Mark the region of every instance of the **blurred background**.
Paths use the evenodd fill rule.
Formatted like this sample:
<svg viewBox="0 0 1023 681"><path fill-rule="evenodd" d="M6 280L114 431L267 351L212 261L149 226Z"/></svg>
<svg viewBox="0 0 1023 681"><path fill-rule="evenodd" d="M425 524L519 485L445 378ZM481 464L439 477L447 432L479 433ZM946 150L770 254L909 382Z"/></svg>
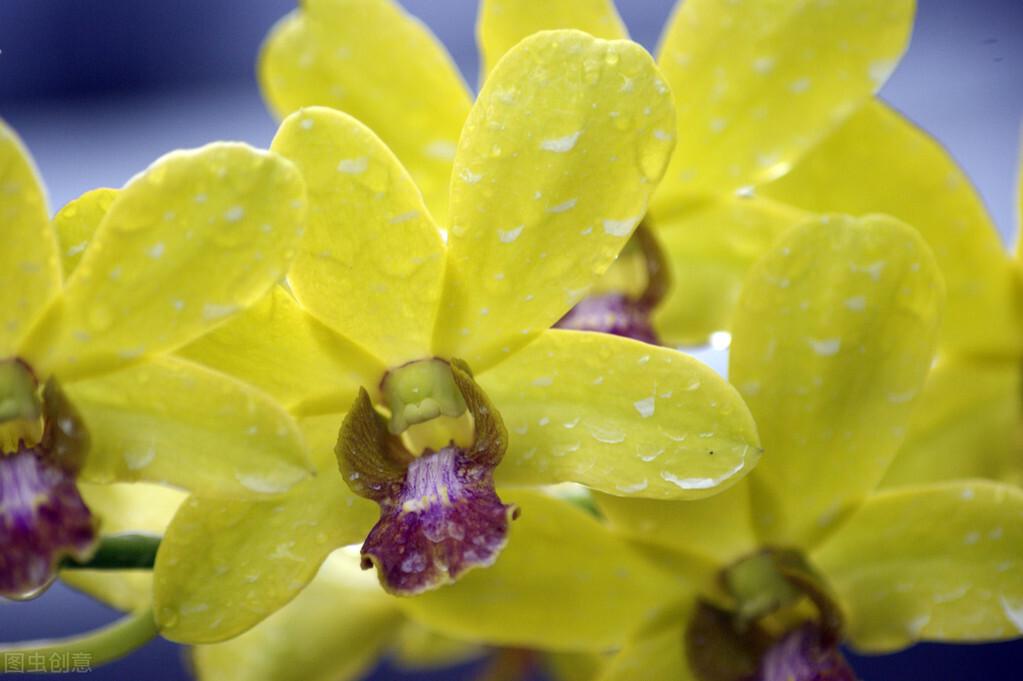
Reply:
<svg viewBox="0 0 1023 681"><path fill-rule="evenodd" d="M260 99L253 73L257 48L271 24L295 6L294 0L177 0L170 2L127 0L0 0L0 116L17 130L33 154L49 191L51 211L92 187L119 186L164 152L227 138L267 147L276 127ZM1023 99L1023 0L918 0L918 18L910 50L881 96L944 143L979 188L1007 246L1015 243L1020 202L1016 195ZM860 677L868 681L977 681L1018 678L1023 668L1023 642L980 646L921 645L898 655L875 658L852 657ZM66 635L90 629L114 619L115 613L60 585L30 604L0 602L0 642ZM405 0L402 4L427 23L449 49L470 84L476 83L478 63L474 39L476 0ZM182 648L159 640L128 659L88 674L92 679L166 681L189 678ZM618 0L619 9L634 38L652 51L675 0ZM384 665L372 679L470 679L479 668L407 677ZM723 356L705 352L702 357L721 367ZM59 678L26 674L18 678Z"/></svg>

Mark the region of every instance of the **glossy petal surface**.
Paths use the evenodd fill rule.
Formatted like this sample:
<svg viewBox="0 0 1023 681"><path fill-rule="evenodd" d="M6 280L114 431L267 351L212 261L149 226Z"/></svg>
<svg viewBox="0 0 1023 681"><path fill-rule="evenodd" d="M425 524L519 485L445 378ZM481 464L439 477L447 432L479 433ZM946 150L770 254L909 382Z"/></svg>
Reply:
<svg viewBox="0 0 1023 681"><path fill-rule="evenodd" d="M1020 361L972 358L945 358L929 372L926 384L916 404L906 440L885 476L882 485L888 486L967 478L982 478L1021 481L1022 472L1020 416L1023 412Z"/></svg>
<svg viewBox="0 0 1023 681"><path fill-rule="evenodd" d="M785 231L811 218L809 214L777 202L758 198L721 197L712 199L683 201L660 210L656 215L656 234L669 268L671 285L667 295L655 311L655 327L665 343L693 345L705 344L713 332L731 329L732 318L743 280L752 264L765 253Z"/></svg>
<svg viewBox="0 0 1023 681"><path fill-rule="evenodd" d="M162 535L178 507L187 496L182 492L158 485L142 483L123 483L98 485L79 481L78 488L93 514L99 519L101 532L105 535L121 533L147 533ZM62 581L119 610L132 611L148 606L152 601L152 573L144 570L77 570L62 570L60 577Z"/></svg>
<svg viewBox="0 0 1023 681"><path fill-rule="evenodd" d="M600 41L577 31L553 31L534 35L512 49L488 78L465 126L456 157L452 189L448 265L434 348L438 355L464 358L477 373L561 318L615 258L646 211L647 198L662 174L673 145L674 118L671 97L649 56L637 45L624 41Z"/></svg>
<svg viewBox="0 0 1023 681"><path fill-rule="evenodd" d="M678 100L679 143L661 196L669 196L681 189L728 190L758 183L785 174L805 152L877 91L892 71L908 42L914 7L913 0L820 2L782 0L766 3L734 3L723 0L688 0L679 4L661 41L658 60Z"/></svg>
<svg viewBox="0 0 1023 681"><path fill-rule="evenodd" d="M765 193L811 211L840 211L855 214L878 212L895 216L918 230L931 248L946 280L947 298L941 342L948 349L988 354L1016 354L1023 343L1019 300L1015 275L997 232L976 190L948 153L937 142L893 110L877 101L863 108L803 159L790 175L764 188Z"/></svg>
<svg viewBox="0 0 1023 681"><path fill-rule="evenodd" d="M101 482L140 480L167 483L207 496L239 498L262 498L284 492L312 474L303 439L288 414L264 394L232 378L187 361L168 357L139 363L125 369L69 384L65 390L84 418L93 444L83 472L84 479Z"/></svg>
<svg viewBox="0 0 1023 681"><path fill-rule="evenodd" d="M318 476L296 487L286 496L272 501L258 502L190 498L177 513L160 547L155 570L155 601L157 621L165 638L186 643L207 643L223 641L250 629L294 598L316 574L328 554L335 549L361 540L375 520L376 510L372 503L353 496L338 474L331 454L339 422L337 416L305 420L303 428L318 464Z"/></svg>
<svg viewBox="0 0 1023 681"><path fill-rule="evenodd" d="M81 376L120 366L142 355L162 352L188 342L243 307L256 302L285 271L305 218L305 188L295 168L283 158L239 144L219 143L196 150L169 153L129 182L118 194L95 233L89 247L56 304L52 305L23 346L31 363L38 371Z"/></svg>
<svg viewBox="0 0 1023 681"><path fill-rule="evenodd" d="M597 497L598 504L612 526L631 538L668 549L680 554L702 560L715 567L726 565L753 551L757 544L751 513L749 486L745 481L721 493L695 502L685 502L626 498L603 495Z"/></svg>
<svg viewBox="0 0 1023 681"><path fill-rule="evenodd" d="M800 546L817 539L877 485L905 435L914 398L922 387L936 340L942 286L934 259L917 233L899 222L881 216L862 218L827 217L794 229L751 270L737 308L728 375L747 401L760 430L765 456L751 478L755 520L763 541Z"/></svg>
<svg viewBox="0 0 1023 681"><path fill-rule="evenodd" d="M247 681L354 681L362 678L385 652L401 619L392 602L379 589L372 575L360 573L355 557L339 553L327 560L315 578L297 598L251 630L232 640L220 644L197 646L192 653L199 681L224 681L230 679L243 679Z"/></svg>
<svg viewBox="0 0 1023 681"><path fill-rule="evenodd" d="M236 377L268 393L294 414L341 413L350 407L361 385L374 385L385 370L381 364L308 314L287 290L278 286L253 307L233 317L226 323L178 351L179 355Z"/></svg>
<svg viewBox="0 0 1023 681"><path fill-rule="evenodd" d="M444 251L441 235L425 207L419 190L398 160L371 130L351 117L326 108L310 108L285 119L271 147L296 163L306 179L309 193L309 228L288 278L297 299L321 321L381 359L388 367L428 356L442 283Z"/></svg>
<svg viewBox="0 0 1023 681"><path fill-rule="evenodd" d="M1023 553L1023 493L1016 487L978 480L953 482L889 490L871 497L813 557L840 595L848 620L848 634L854 646L869 651L890 651L920 640L965 641L997 640L1019 636L1023 628L1023 582L1019 579L1020 557Z"/></svg>
<svg viewBox="0 0 1023 681"><path fill-rule="evenodd" d="M280 118L304 106L321 105L345 111L372 128L401 159L422 190L432 213L443 223L447 213L448 191L455 148L471 103L469 91L444 48L422 23L404 12L398 3L390 0L306 0L303 9L285 17L271 32L260 55L259 74L264 96Z"/></svg>
<svg viewBox="0 0 1023 681"><path fill-rule="evenodd" d="M523 516L512 525L509 543L494 567L466 574L457 584L410 599L399 599L398 604L411 616L430 627L454 637L479 639L496 644L535 646L553 650L602 650L622 643L629 633L664 602L673 598L681 591L672 578L642 558L622 540L613 536L594 519L568 503L523 490L505 494L522 508Z"/></svg>
<svg viewBox="0 0 1023 681"><path fill-rule="evenodd" d="M45 194L32 161L17 135L0 119L0 225L3 247L0 251L0 356L10 355L49 299L59 291L61 279L56 239L50 226Z"/></svg>
<svg viewBox="0 0 1023 681"><path fill-rule="evenodd" d="M628 38L628 33L612 0L483 0L480 5L477 27L477 41L480 48L482 81L504 54L523 39L539 31L558 29L578 29L600 39L619 39Z"/></svg>
<svg viewBox="0 0 1023 681"><path fill-rule="evenodd" d="M760 458L759 441L753 420L736 390L709 368L683 353L605 334L559 330L551 330L478 379L503 416L511 441L507 457L495 472L499 484L548 484L571 481L611 494L667 499L695 498L715 493L741 479Z"/></svg>
<svg viewBox="0 0 1023 681"><path fill-rule="evenodd" d="M68 277L76 268L102 220L108 211L118 193L116 189L106 188L99 188L87 192L74 199L60 209L53 219L53 225L59 244L60 254L64 276Z"/></svg>

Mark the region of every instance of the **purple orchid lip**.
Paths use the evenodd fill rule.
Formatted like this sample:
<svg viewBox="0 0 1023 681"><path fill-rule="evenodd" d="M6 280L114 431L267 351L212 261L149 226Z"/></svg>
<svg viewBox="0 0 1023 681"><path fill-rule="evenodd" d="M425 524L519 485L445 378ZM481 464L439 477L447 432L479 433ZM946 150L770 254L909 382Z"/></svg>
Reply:
<svg viewBox="0 0 1023 681"><path fill-rule="evenodd" d="M585 298L575 305L554 327L564 329L599 332L620 336L656 345L661 344L650 320L651 306L643 300L637 300L621 293L608 293Z"/></svg>
<svg viewBox="0 0 1023 681"><path fill-rule="evenodd" d="M474 423L473 443L465 449L452 443L436 451L428 450L417 458L406 452L400 438L388 432L387 421L375 410L367 392L363 389L344 421L336 450L342 476L354 493L378 502L381 516L368 535L362 548L364 570L376 566L381 583L387 591L399 595L414 595L455 581L471 568L492 565L507 541L510 521L518 515L517 507L502 503L494 488L493 470L503 457L509 438L495 408L469 374L453 362L451 372Z"/></svg>
<svg viewBox="0 0 1023 681"><path fill-rule="evenodd" d="M806 623L790 631L766 650L762 658L756 681L855 681L855 674L837 646L819 627L812 623Z"/></svg>
<svg viewBox="0 0 1023 681"><path fill-rule="evenodd" d="M90 558L96 547L96 523L77 488L76 479L89 446L89 438L80 417L52 378L45 385L41 401L42 435L38 442L26 442L21 438L12 451L0 451L0 596L19 599L30 598L42 592L54 580L59 562L68 555L81 562ZM33 394L25 399L37 400L34 376L29 386ZM22 366L18 359L13 366Z"/></svg>
<svg viewBox="0 0 1023 681"><path fill-rule="evenodd" d="M0 457L0 544L3 548L0 558L0 596L11 598L30 598L45 589L55 578L57 565L64 556L71 556L80 561L87 560L94 549L96 537L95 523L76 486L75 475L55 462L43 451L33 447Z"/></svg>
<svg viewBox="0 0 1023 681"><path fill-rule="evenodd" d="M470 568L492 565L506 543L510 520L518 513L514 507L502 503L495 491L490 467L475 464L460 448L451 446L434 453L427 453L410 463L400 492L395 500L381 503L381 518L371 531L362 548L364 568L375 564L380 571L381 579L393 592L411 595L454 581Z"/></svg>

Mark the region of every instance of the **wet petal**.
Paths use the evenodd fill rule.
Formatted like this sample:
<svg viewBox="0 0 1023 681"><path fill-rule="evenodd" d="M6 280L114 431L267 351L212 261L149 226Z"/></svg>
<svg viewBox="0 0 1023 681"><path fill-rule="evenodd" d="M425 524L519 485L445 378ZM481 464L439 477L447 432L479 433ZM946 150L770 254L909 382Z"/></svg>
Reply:
<svg viewBox="0 0 1023 681"><path fill-rule="evenodd" d="M809 219L810 215L780 203L759 198L721 197L716 199L696 200L671 205L656 214L657 237L664 251L670 274L671 285L667 295L655 311L655 327L666 344L698 345L706 343L713 332L731 329L732 318L742 283L749 269L785 231Z"/></svg>
<svg viewBox="0 0 1023 681"><path fill-rule="evenodd" d="M69 277L76 268L102 220L105 216L117 195L117 189L99 188L85 193L62 207L53 218L53 225L58 241L64 276Z"/></svg>
<svg viewBox="0 0 1023 681"><path fill-rule="evenodd" d="M55 371L63 376L92 374L124 364L143 355L166 351L194 339L243 307L257 302L281 276L292 256L305 216L305 188L297 170L281 157L238 144L218 143L197 150L172 152L129 182L117 195L59 301L50 307L23 346L24 356L43 374Z"/></svg>
<svg viewBox="0 0 1023 681"><path fill-rule="evenodd" d="M432 212L443 223L447 214L448 190L455 147L471 103L470 94L450 56L426 27L392 0L306 0L302 9L283 18L269 35L260 56L259 73L263 93L273 110L282 118L303 106L324 105L349 113L373 129L400 158L422 190Z"/></svg>
<svg viewBox="0 0 1023 681"><path fill-rule="evenodd" d="M736 4L721 0L688 0L679 4L661 41L658 61L678 99L679 142L660 197L670 197L681 189L728 190L769 180L787 172L806 151L871 97L887 79L907 45L913 18L913 0L897 0L881 3L871 0L818 3L788 0L766 4Z"/></svg>
<svg viewBox="0 0 1023 681"><path fill-rule="evenodd" d="M751 478L755 520L762 540L783 545L804 545L821 537L878 484L905 435L914 399L923 384L936 340L942 285L933 257L915 230L882 215L857 219L834 216L796 227L750 271L737 307L728 376L747 400L761 433L765 456Z"/></svg>
<svg viewBox="0 0 1023 681"><path fill-rule="evenodd" d="M90 510L99 521L104 535L123 533L146 533L162 535L180 504L186 497L185 493L162 486L143 483L125 483L102 485L79 482L78 487ZM147 570L86 570L64 570L60 576L61 581L121 611L134 611L147 606L152 602L152 574Z"/></svg>
<svg viewBox="0 0 1023 681"><path fill-rule="evenodd" d="M101 482L145 480L175 485L202 495L241 498L259 498L284 492L312 474L303 439L287 412L265 395L232 378L180 359L167 357L135 364L129 368L69 384L66 389L76 407L82 412L93 443L83 474L86 479Z"/></svg>
<svg viewBox="0 0 1023 681"><path fill-rule="evenodd" d="M3 226L3 247L0 251L0 356L11 355L49 299L58 293L61 281L56 239L49 224L45 193L31 158L14 131L0 119L0 222Z"/></svg>
<svg viewBox="0 0 1023 681"><path fill-rule="evenodd" d="M400 439L388 432L385 419L376 412L364 389L345 419L336 448L343 477L355 493L378 502L381 514L362 546L363 568L376 567L383 588L398 595L413 595L453 582L470 569L492 565L506 543L509 524L518 510L501 502L494 489L493 468L499 463L507 445L507 435L494 407L470 377L455 366L451 370L474 423L473 445L464 449L453 442L436 452L429 450L414 459L404 451Z"/></svg>
<svg viewBox="0 0 1023 681"><path fill-rule="evenodd" d="M661 176L673 145L674 118L671 97L649 56L635 43L597 40L577 31L552 31L531 36L508 53L487 80L467 122L456 157L452 191L448 267L434 344L437 355L463 358L479 373L562 317L615 258L646 211L647 198Z"/></svg>
<svg viewBox="0 0 1023 681"><path fill-rule="evenodd" d="M480 382L499 409L509 432L512 448L497 472L500 484L546 484L574 481L609 494L667 499L694 498L713 494L741 479L759 459L759 443L754 422L736 390L705 365L679 352L605 334L551 330L493 369L480 375Z"/></svg>
<svg viewBox="0 0 1023 681"><path fill-rule="evenodd" d="M339 552L326 561L315 578L297 598L251 630L232 640L220 644L198 646L192 651L195 670L199 681L221 681L230 677L250 681L285 681L304 680L355 681L362 678L385 653L402 619L392 603L380 590L372 576L361 574L354 557Z"/></svg>
<svg viewBox="0 0 1023 681"><path fill-rule="evenodd" d="M870 497L839 531L814 554L813 561L825 572L843 602L851 644L868 652L893 651L918 640L959 641L988 641L1018 637L1023 629L1023 581L1019 580L1020 558L1023 553L1023 493L1017 487L984 481L959 481L888 490Z"/></svg>
<svg viewBox="0 0 1023 681"><path fill-rule="evenodd" d="M371 130L351 117L323 107L300 111L284 121L271 147L296 163L306 179L309 193L309 228L288 278L297 299L318 319L391 366L428 356L444 268L444 244L416 186L396 157Z"/></svg>
<svg viewBox="0 0 1023 681"><path fill-rule="evenodd" d="M375 385L386 369L377 361L309 315L286 289L278 286L253 307L233 317L226 323L178 351L178 355L236 377L268 393L293 414L342 413L352 404L360 385Z"/></svg>
<svg viewBox="0 0 1023 681"><path fill-rule="evenodd" d="M332 445L337 436L337 416L303 421L303 429L320 465L318 476L297 486L286 496L273 501L255 502L190 498L177 513L161 545L155 569L155 614L164 636L178 642L203 643L223 641L248 630L285 605L309 583L331 550L362 540L375 518L375 506L353 495L333 468Z"/></svg>
<svg viewBox="0 0 1023 681"><path fill-rule="evenodd" d="M523 516L512 525L510 542L495 566L466 574L457 584L397 602L407 613L425 625L457 638L467 638L502 645L534 646L550 650L603 650L621 643L651 613L682 595L676 580L645 560L623 540L612 535L596 520L565 502L522 489L508 495L523 509Z"/></svg>
<svg viewBox="0 0 1023 681"><path fill-rule="evenodd" d="M927 382L916 403L906 440L885 476L882 485L889 486L968 478L982 478L1020 481L1023 474L1023 461L1020 457L1020 415L1023 411L1019 361L971 358L945 358L928 373Z"/></svg>
<svg viewBox="0 0 1023 681"><path fill-rule="evenodd" d="M762 189L771 196L812 211L839 211L855 214L879 212L889 214L917 229L931 248L947 283L947 300L942 327L942 344L950 349L987 354L1017 354L1023 345L1023 329L1017 317L1015 276L1001 240L976 190L948 153L936 141L892 109L878 102L867 106L807 155L791 174Z"/></svg>
<svg viewBox="0 0 1023 681"><path fill-rule="evenodd" d="M635 540L666 548L683 556L704 562L715 570L756 549L757 541L752 523L749 484L742 482L725 491L697 502L684 502L629 498L601 495L596 496L598 505L614 529Z"/></svg>
<svg viewBox="0 0 1023 681"><path fill-rule="evenodd" d="M95 548L96 524L76 487L74 471L66 469L40 449L23 449L13 453L0 455L0 544L4 547L0 557L0 597L21 598L36 595L54 580L58 563L66 556L86 561Z"/></svg>
<svg viewBox="0 0 1023 681"><path fill-rule="evenodd" d="M628 39L628 32L611 0L483 0L480 5L477 27L477 38L481 55L481 81L487 76L502 56L524 38L540 31L558 29L578 29L597 38L610 39Z"/></svg>

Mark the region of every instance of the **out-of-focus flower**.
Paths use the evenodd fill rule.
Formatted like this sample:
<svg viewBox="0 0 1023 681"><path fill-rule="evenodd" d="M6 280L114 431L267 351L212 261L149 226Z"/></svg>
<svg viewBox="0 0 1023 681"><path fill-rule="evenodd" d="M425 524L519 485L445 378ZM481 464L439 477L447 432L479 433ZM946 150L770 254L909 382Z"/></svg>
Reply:
<svg viewBox="0 0 1023 681"><path fill-rule="evenodd" d="M328 449L315 454L325 473L288 496L286 502L225 504L195 497L184 506L167 533L157 562L156 615L168 637L186 641L218 641L239 634L287 602L307 584L330 550L364 539L373 522L351 490L380 504L379 520L363 546L363 557L378 565L383 585L398 593L417 593L455 579L474 565L492 563L504 543L508 512L494 492L492 475L530 516L527 495L508 488L574 482L609 493L660 498L692 498L711 494L742 477L760 456L755 428L736 392L708 368L680 353L602 334L549 330L609 265L636 226L671 151L672 104L651 58L634 43L597 40L574 30L532 36L507 55L479 95L455 154L447 244L409 175L374 133L344 113L314 106L287 118L272 147L298 164L310 188L310 228L289 277L291 294L279 290L261 309L185 350L185 354L263 387L300 415L348 413L336 450L344 480L326 472L336 464ZM644 606L639 602L605 606L608 613L564 634L593 645L609 645ZM464 599L465 608L487 610L505 602L500 595ZM622 127L606 112L618 111L631 122Z"/></svg>
<svg viewBox="0 0 1023 681"><path fill-rule="evenodd" d="M875 107L894 116L871 98L892 72L907 43L914 11L911 0L854 0L850 2L810 3L794 0L764 6L718 0L690 0L678 5L660 40L658 63L674 93L679 113L676 127L661 133L677 137L677 150L650 207L651 227L667 256L669 288L654 312L654 325L660 339L669 344L705 342L712 332L730 328L731 312L745 271L784 231L808 217L802 207L759 195L761 187L799 165L801 159L859 111ZM450 59L426 29L389 0L310 0L280 22L267 40L260 62L261 84L271 108L281 115L310 104L328 105L354 114L373 128L407 165L422 187L430 208L443 215L447 205L442 191L451 172L451 157L437 152L450 147L468 110L469 96ZM490 73L506 50L539 29L577 28L602 38L624 38L627 32L610 0L483 0L478 27L483 77ZM607 111L618 125L630 125L627 114ZM842 205L820 211L843 211Z"/></svg>
<svg viewBox="0 0 1023 681"><path fill-rule="evenodd" d="M97 482L148 480L184 487L211 496L258 498L285 491L309 474L304 445L289 415L271 399L234 379L165 354L204 333L265 294L287 268L305 218L305 186L295 167L282 157L231 143L167 155L128 183L112 202L104 192L84 196L51 224L32 162L12 131L0 124L0 218L4 226L4 245L0 252L0 541L0 595L18 597L37 593L52 581L61 558L88 559L97 541L95 523L76 485L76 479ZM104 212L88 242L60 243L57 236L87 206Z"/></svg>

